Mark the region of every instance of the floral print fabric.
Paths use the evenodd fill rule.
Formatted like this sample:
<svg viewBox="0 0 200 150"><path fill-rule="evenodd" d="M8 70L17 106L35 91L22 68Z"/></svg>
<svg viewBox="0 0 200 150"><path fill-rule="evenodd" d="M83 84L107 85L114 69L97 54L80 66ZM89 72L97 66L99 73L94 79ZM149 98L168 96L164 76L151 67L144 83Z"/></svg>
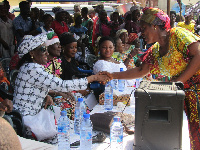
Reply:
<svg viewBox="0 0 200 150"><path fill-rule="evenodd" d="M189 51L188 46L193 43L199 41L200 41L200 38L188 30L183 28L177 27L170 29L170 34L169 49L168 53L164 56L160 58L159 51L159 43L155 43L141 58L142 60L150 65L150 72L153 74L161 74L174 78L178 77L186 68L189 63L191 59L189 55ZM184 83L185 93L185 99L184 108L188 118L189 125L191 150L195 150L200 149L200 132L199 121L198 112L199 114L197 107L199 102L200 94L199 89L200 91L200 70L199 70L188 80Z"/></svg>
<svg viewBox="0 0 200 150"><path fill-rule="evenodd" d="M54 57L53 60L48 61L46 65L44 65L45 69L45 71L58 77L60 77L60 76L62 73L61 62L62 62L60 58ZM55 71L52 70L56 69L55 70Z"/></svg>
<svg viewBox="0 0 200 150"><path fill-rule="evenodd" d="M153 74L158 74L162 73L164 75L171 77L176 77L180 75L186 68L190 60L189 51L187 47L192 43L197 41L200 40L200 38L196 36L189 31L183 28L178 27L170 29L170 33L169 50L167 54L164 56L160 57L159 50L160 46L158 42L153 45L150 49L146 51L144 55L141 56L141 60L142 60L150 65L150 72ZM199 71L194 75L200 75L200 71Z"/></svg>

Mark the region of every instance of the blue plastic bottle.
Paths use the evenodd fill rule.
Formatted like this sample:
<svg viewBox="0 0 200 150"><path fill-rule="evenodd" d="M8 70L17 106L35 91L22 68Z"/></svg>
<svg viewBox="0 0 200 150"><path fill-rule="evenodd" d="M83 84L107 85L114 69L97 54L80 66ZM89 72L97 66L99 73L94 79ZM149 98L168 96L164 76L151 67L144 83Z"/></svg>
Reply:
<svg viewBox="0 0 200 150"><path fill-rule="evenodd" d="M75 111L74 126L74 130L75 134L80 134L80 125L83 118L83 114L87 113L86 112L86 108L85 105L83 101L83 98L78 98L78 101L75 107Z"/></svg>
<svg viewBox="0 0 200 150"><path fill-rule="evenodd" d="M114 150L123 150L123 127L120 121L120 117L116 116L114 116L112 126L111 124L110 131L110 139L111 149Z"/></svg>
<svg viewBox="0 0 200 150"><path fill-rule="evenodd" d="M92 123L90 119L90 114L84 114L83 117L83 119L81 123L80 139L80 150L92 150L92 133L93 127Z"/></svg>
<svg viewBox="0 0 200 150"><path fill-rule="evenodd" d="M106 83L108 84L105 85L105 89L104 94L105 92L104 101L104 109L107 110L112 110L113 108L113 91L112 86L110 81Z"/></svg>
<svg viewBox="0 0 200 150"><path fill-rule="evenodd" d="M118 90L121 92L123 92L125 87L125 80L121 79L119 79L118 82ZM124 71L123 70L123 68L120 68L120 72Z"/></svg>
<svg viewBox="0 0 200 150"><path fill-rule="evenodd" d="M62 111L61 114L60 118L59 118L58 122L57 126L58 124L58 150L70 150L70 143L69 139L70 135L69 130L70 129L69 122L70 121L68 117L67 118L67 113L66 111Z"/></svg>

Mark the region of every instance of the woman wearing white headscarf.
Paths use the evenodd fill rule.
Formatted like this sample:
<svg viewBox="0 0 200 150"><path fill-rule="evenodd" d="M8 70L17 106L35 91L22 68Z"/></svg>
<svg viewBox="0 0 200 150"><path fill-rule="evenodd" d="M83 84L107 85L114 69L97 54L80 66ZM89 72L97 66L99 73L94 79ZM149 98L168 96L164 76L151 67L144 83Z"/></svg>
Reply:
<svg viewBox="0 0 200 150"><path fill-rule="evenodd" d="M44 67L41 65L45 65L47 62L47 58L48 54L47 49L44 43L47 39L47 35L43 35L39 35L34 37L29 35L24 38L23 42L19 45L18 49L19 53L23 56L19 63L20 68L19 73L16 79L15 84L13 103L14 109L21 111L23 116L28 115L35 115L40 112L45 101L45 96L47 100L45 106L50 105L54 102L47 96L49 90L53 90L57 92L66 92L76 90L84 90L87 88L87 84L94 81L105 81L108 79L106 76L98 75L93 75L86 78L77 79L73 80L63 80L45 71ZM55 144L57 141L55 139Z"/></svg>

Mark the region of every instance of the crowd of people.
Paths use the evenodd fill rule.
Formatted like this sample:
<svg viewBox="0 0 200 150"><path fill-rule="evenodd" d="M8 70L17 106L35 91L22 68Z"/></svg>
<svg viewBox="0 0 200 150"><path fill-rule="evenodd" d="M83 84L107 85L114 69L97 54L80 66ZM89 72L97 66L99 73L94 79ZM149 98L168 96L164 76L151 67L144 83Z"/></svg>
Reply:
<svg viewBox="0 0 200 150"><path fill-rule="evenodd" d="M4 0L0 5L0 58L11 57L10 70L19 70L15 83L15 87L13 93L13 108L19 110L24 115L36 115L45 105L58 105L67 110L69 119L74 119L74 108L76 101L72 91L79 92L83 97L90 93L89 83L96 81L104 84L108 81L114 79L126 79L130 81L130 86L134 86L134 80L129 79L143 78L145 80L152 80L171 81L176 82L181 81L184 85L185 92L186 96L184 106L188 119L191 149L194 150L200 149L200 144L199 111L197 105L199 104L200 72L200 45L197 24L200 20L193 20L192 14L186 14L184 20L178 20L177 13L171 10L169 18L162 10L155 8L145 8L141 10L136 3L123 15L114 11L109 17L102 4L95 6L94 10L90 10L86 7L82 8L78 5L74 5L74 12L73 16L59 6L52 9L56 17L54 17L37 8L30 8L29 2L23 1L19 3L20 14L15 16L9 12L10 6L8 1ZM0 108L3 111L12 111L12 102L7 99L1 99ZM1 66L0 82L1 86L6 84L8 90L10 84L5 75ZM77 68L84 65L84 68L93 70L94 75L87 75L83 76ZM88 55L94 55L97 59L92 68L87 63L87 59ZM53 144L57 143L57 137L55 136L45 141ZM26 134L32 136L31 130L27 127ZM96 98L105 89L101 88L97 93ZM123 68L124 72L120 72L120 68Z"/></svg>

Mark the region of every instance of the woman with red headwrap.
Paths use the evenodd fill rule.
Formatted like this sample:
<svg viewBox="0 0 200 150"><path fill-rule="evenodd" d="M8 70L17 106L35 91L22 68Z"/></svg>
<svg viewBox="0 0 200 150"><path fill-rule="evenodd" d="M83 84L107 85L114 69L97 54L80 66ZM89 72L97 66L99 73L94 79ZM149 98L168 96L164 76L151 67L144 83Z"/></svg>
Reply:
<svg viewBox="0 0 200 150"><path fill-rule="evenodd" d="M186 114L188 118L189 125L191 150L200 150L200 130L198 113L198 109L200 94L200 41L199 43L200 38L195 35L189 31L183 28L178 27L170 28L170 20L168 16L161 10L157 8L145 8L141 17L141 24L142 34L147 44L156 43L146 51L141 57L141 59L143 62L141 66L122 72L118 72L110 74L110 79L129 79L138 78L142 77L148 73L157 74L161 74L170 77L172 81L180 81L184 83L185 95L185 100L184 107Z"/></svg>

